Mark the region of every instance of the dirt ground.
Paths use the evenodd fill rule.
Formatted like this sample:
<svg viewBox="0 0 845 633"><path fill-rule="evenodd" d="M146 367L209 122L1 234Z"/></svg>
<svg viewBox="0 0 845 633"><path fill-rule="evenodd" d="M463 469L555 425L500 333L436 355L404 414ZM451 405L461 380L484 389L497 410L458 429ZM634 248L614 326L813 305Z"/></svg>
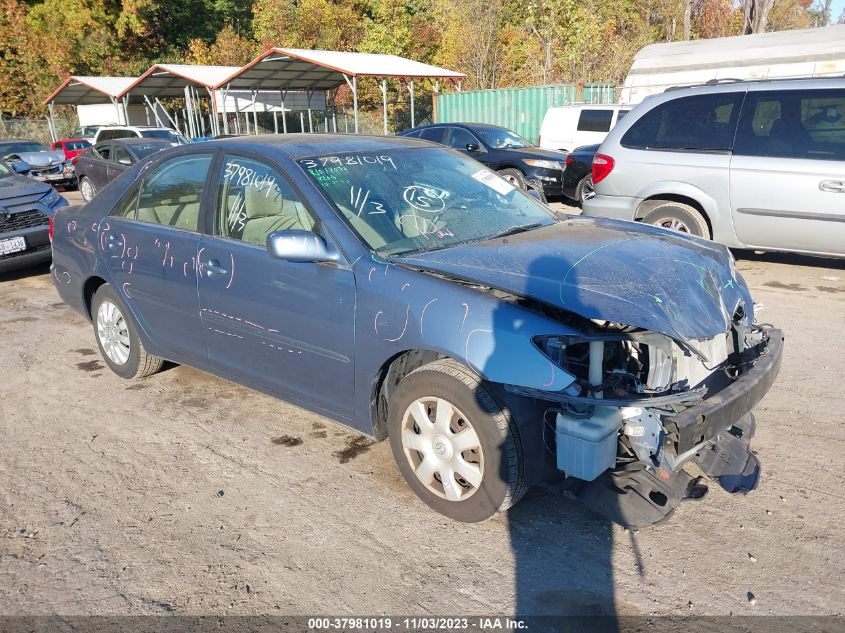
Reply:
<svg viewBox="0 0 845 633"><path fill-rule="evenodd" d="M845 603L845 503L841 492L845 447L845 263L789 256L740 254L738 265L763 309L759 317L786 330L786 349L781 376L758 410L758 435L754 443L764 468L759 489L746 497L728 495L715 485L702 502L684 504L667 525L634 532L611 526L551 486L532 490L513 511L482 524L465 525L440 517L418 501L402 481L386 443L377 444L305 411L187 367L175 367L134 384L114 376L99 358L90 323L60 302L46 267L0 277L0 614L481 614L590 613L711 615L841 614Z"/></svg>

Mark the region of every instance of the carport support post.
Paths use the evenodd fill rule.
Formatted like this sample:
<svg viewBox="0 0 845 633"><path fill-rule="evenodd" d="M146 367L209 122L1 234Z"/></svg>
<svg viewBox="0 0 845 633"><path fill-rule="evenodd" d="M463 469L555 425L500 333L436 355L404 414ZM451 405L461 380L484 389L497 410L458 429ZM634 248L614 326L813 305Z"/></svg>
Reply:
<svg viewBox="0 0 845 633"><path fill-rule="evenodd" d="M412 79L408 84L408 90L410 94L410 105L411 127L415 127L415 118L414 95L414 83Z"/></svg>
<svg viewBox="0 0 845 633"><path fill-rule="evenodd" d="M387 92L387 79L382 79L381 85L381 89L383 101L383 130L384 136L388 134Z"/></svg>
<svg viewBox="0 0 845 633"><path fill-rule="evenodd" d="M162 105L160 101L156 96L155 102L168 119L178 132L182 133L179 125L178 118L178 112L176 115L177 119L175 120L170 115L166 108ZM154 112L158 112L155 109Z"/></svg>
<svg viewBox="0 0 845 633"><path fill-rule="evenodd" d="M274 129L274 133L277 134L279 133L278 124L278 113L275 109L273 112Z"/></svg>
<svg viewBox="0 0 845 633"><path fill-rule="evenodd" d="M300 132L304 134L304 114L301 110L300 113Z"/></svg>
<svg viewBox="0 0 845 633"><path fill-rule="evenodd" d="M192 114L192 107L191 103L190 90L188 85L185 85L184 89L185 111L185 117L187 122L186 126L189 132L189 136L193 138L197 136L194 127L194 120Z"/></svg>
<svg viewBox="0 0 845 633"><path fill-rule="evenodd" d="M344 79L352 92L353 98L354 122L354 130L357 135L358 132L358 101L357 80L357 76L352 76L351 81L348 76L344 74Z"/></svg>
<svg viewBox="0 0 845 633"><path fill-rule="evenodd" d="M280 101L282 113L282 119L283 131L286 135L287 131L286 117L285 104L285 99L287 91L280 91Z"/></svg>
<svg viewBox="0 0 845 633"><path fill-rule="evenodd" d="M152 111L158 127L165 127L162 122L159 116L157 108L151 103L147 95L142 95L147 105Z"/></svg>
<svg viewBox="0 0 845 633"><path fill-rule="evenodd" d="M306 90L307 108L309 128L309 133L313 133L312 111L311 108L311 97L314 91L310 90Z"/></svg>
<svg viewBox="0 0 845 633"><path fill-rule="evenodd" d="M54 108L54 104L52 101L48 103L48 125L51 137L52 142L54 143L58 140L57 136L57 132L55 128Z"/></svg>
<svg viewBox="0 0 845 633"><path fill-rule="evenodd" d="M217 136L219 133L216 98L216 92L206 86L206 89L209 97L210 109L210 119L212 136Z"/></svg>
<svg viewBox="0 0 845 633"><path fill-rule="evenodd" d="M229 85L228 83L222 92L222 104L223 126L223 130L224 134L229 134L229 128L227 112L226 107L226 102L228 94L229 89Z"/></svg>
<svg viewBox="0 0 845 633"><path fill-rule="evenodd" d="M257 107L256 103L257 101L257 90L251 91L252 102L253 122L254 134L258 135Z"/></svg>

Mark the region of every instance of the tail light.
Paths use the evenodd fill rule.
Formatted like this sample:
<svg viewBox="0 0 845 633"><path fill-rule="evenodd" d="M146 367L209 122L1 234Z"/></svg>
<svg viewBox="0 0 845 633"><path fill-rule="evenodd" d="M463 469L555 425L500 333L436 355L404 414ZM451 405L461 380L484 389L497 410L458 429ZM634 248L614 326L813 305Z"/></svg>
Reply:
<svg viewBox="0 0 845 633"><path fill-rule="evenodd" d="M50 241L52 241L54 230L54 218L51 216L49 219L48 238L49 236Z"/></svg>
<svg viewBox="0 0 845 633"><path fill-rule="evenodd" d="M592 164L592 179L594 185L606 178L613 169L615 165L615 160L611 157L607 155L597 153L594 157Z"/></svg>
<svg viewBox="0 0 845 633"><path fill-rule="evenodd" d="M71 159L71 164L75 166L77 165L78 159L78 154Z"/></svg>
<svg viewBox="0 0 845 633"><path fill-rule="evenodd" d="M573 163L574 161L574 159L570 156L572 155L568 155L565 161L565 163L567 166Z"/></svg>

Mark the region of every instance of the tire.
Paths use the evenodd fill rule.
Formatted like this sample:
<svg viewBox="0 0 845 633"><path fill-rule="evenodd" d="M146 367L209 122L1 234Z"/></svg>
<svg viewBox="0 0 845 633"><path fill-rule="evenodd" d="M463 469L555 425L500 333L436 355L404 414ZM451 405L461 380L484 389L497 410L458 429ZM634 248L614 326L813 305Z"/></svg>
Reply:
<svg viewBox="0 0 845 633"><path fill-rule="evenodd" d="M525 178L519 170L514 168L507 168L497 171L497 174L512 184L513 186L523 190L526 190Z"/></svg>
<svg viewBox="0 0 845 633"><path fill-rule="evenodd" d="M79 190L86 202L91 201L96 194L96 190L94 188L92 183L87 177L83 176L84 177L80 178L78 186Z"/></svg>
<svg viewBox="0 0 845 633"><path fill-rule="evenodd" d="M104 283L96 292L92 301L91 311L95 338L103 359L112 371L119 376L126 379L141 378L155 373L161 369L164 360L146 352L137 334L137 330L129 311L110 285Z"/></svg>
<svg viewBox="0 0 845 633"><path fill-rule="evenodd" d="M696 209L690 205L683 203L671 201L667 201L659 204L643 217L643 222L654 225L707 239L711 239L710 229L703 215Z"/></svg>
<svg viewBox="0 0 845 633"><path fill-rule="evenodd" d="M583 204L584 201L590 199L595 196L592 178L592 175L587 175L579 181L575 192L577 201Z"/></svg>
<svg viewBox="0 0 845 633"><path fill-rule="evenodd" d="M391 397L388 414L388 437L395 460L408 485L422 501L439 513L461 522L479 522L490 518L516 503L525 492L524 471L518 431L507 410L499 404L493 394L493 388L464 366L451 359L442 359L418 368L402 380ZM443 403L450 405L452 414L441 428L436 416L439 411L449 412ZM423 433L418 416L426 416L424 424L432 423ZM475 432L461 440L454 439Z"/></svg>

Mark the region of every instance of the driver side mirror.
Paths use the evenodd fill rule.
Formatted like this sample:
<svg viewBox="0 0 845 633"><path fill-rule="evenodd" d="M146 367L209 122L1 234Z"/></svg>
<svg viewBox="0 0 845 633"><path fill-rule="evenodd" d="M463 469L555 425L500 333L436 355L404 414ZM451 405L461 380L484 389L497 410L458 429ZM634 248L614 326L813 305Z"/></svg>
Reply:
<svg viewBox="0 0 845 633"><path fill-rule="evenodd" d="M118 164L126 166L131 166L132 162L131 158L124 156L122 157L121 157L117 160Z"/></svg>
<svg viewBox="0 0 845 633"><path fill-rule="evenodd" d="M474 143L469 143L467 144L466 145L466 150L470 152L480 152L480 146Z"/></svg>
<svg viewBox="0 0 845 633"><path fill-rule="evenodd" d="M339 260L339 255L337 251L328 245L322 237L310 231L298 229L272 232L267 238L267 250L275 258L292 262L335 262Z"/></svg>

